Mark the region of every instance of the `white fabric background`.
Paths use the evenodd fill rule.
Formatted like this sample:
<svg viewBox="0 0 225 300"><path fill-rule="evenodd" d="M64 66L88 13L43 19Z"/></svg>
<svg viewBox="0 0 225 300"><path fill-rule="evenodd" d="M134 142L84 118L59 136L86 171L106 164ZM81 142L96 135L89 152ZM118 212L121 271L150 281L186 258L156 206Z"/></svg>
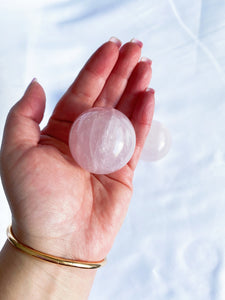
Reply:
<svg viewBox="0 0 225 300"><path fill-rule="evenodd" d="M48 102L44 123L58 99L66 89L89 56L98 46L113 36L118 36L124 43L134 37L144 41L143 55L153 59L153 79L151 85L156 91L156 107L155 118L163 122L169 129L172 135L173 142L171 150L165 159L154 163L140 162L135 175L134 184L134 193L126 220L108 257L108 264L98 272L90 299L151 300L184 300L188 299L209 300L225 300L225 268L224 263L225 237L225 193L224 189L225 175L225 19L225 0L160 0L119 1L107 0L93 1L89 0L63 1L12 1L0 0L0 34L1 38L0 51L0 130L2 135L4 123L8 110L21 96L29 81L36 77L46 90ZM1 189L0 214L0 247L5 241L5 230L10 220L10 213L2 190Z"/></svg>

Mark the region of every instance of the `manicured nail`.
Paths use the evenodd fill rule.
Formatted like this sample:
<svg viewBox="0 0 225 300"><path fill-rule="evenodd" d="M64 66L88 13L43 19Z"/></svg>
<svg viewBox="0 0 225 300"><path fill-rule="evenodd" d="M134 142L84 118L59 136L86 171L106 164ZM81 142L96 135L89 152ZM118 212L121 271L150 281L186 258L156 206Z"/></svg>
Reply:
<svg viewBox="0 0 225 300"><path fill-rule="evenodd" d="M150 93L155 94L155 90L152 88L146 88L145 92L152 92Z"/></svg>
<svg viewBox="0 0 225 300"><path fill-rule="evenodd" d="M37 79L38 78L33 78L32 80L27 87L26 90L27 92L29 90L34 82L38 82Z"/></svg>
<svg viewBox="0 0 225 300"><path fill-rule="evenodd" d="M141 49L143 47L143 43L137 39L133 38L130 42L137 44Z"/></svg>
<svg viewBox="0 0 225 300"><path fill-rule="evenodd" d="M119 39L115 37L112 37L108 40L116 44L118 47L119 49L121 47L122 43Z"/></svg>
<svg viewBox="0 0 225 300"><path fill-rule="evenodd" d="M152 62L148 57L142 57L140 60L140 61L149 63L151 66Z"/></svg>

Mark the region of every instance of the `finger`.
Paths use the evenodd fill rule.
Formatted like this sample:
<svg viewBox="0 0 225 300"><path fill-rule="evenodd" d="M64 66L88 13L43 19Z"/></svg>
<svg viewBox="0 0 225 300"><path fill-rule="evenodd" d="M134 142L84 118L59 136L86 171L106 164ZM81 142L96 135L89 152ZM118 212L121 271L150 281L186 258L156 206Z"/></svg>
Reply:
<svg viewBox="0 0 225 300"><path fill-rule="evenodd" d="M131 121L134 127L136 135L136 147L133 155L131 160L129 161L128 166L134 171L138 162L141 152L144 146L145 141L150 129L153 117L154 112L155 96L154 98L155 91L152 89L147 89L146 91L142 93L137 102L131 118Z"/></svg>
<svg viewBox="0 0 225 300"><path fill-rule="evenodd" d="M106 81L116 62L119 55L119 49L120 41L112 39L101 46L91 57L85 65L71 86L62 98L56 107L53 114L54 119L66 121L73 122L76 117L82 112L86 109L90 108L93 104L96 99L99 95Z"/></svg>
<svg viewBox="0 0 225 300"><path fill-rule="evenodd" d="M39 124L42 120L45 108L45 94L43 89L37 81L33 80L26 90L24 95L19 102L16 103L10 111L8 115L4 131L3 139L2 144L2 153L10 153L15 150L17 150L19 155L19 151L24 151L29 148L38 144L40 137L40 133Z"/></svg>
<svg viewBox="0 0 225 300"><path fill-rule="evenodd" d="M42 129L41 134L47 136L54 138L66 144L68 144L69 134L71 127L73 123L68 121L63 121L53 118L51 118L48 123L46 127Z"/></svg>
<svg viewBox="0 0 225 300"><path fill-rule="evenodd" d="M125 114L129 118L130 118L134 109L136 100L137 100L137 95L139 94L146 89L149 84L150 80L152 76L151 60L146 58L142 58L142 59L137 65L130 77L125 90L116 108Z"/></svg>
<svg viewBox="0 0 225 300"><path fill-rule="evenodd" d="M135 102L138 100L137 95L144 90L145 90L149 83L152 74L151 65L151 60L145 58L137 64L131 75L126 88L117 107L116 108L120 110L130 118L135 106ZM60 140L67 144L69 133L71 126L71 122L63 122L59 120L52 118L47 127L42 132L43 134L47 134ZM109 101L109 103L105 103L104 98L96 101L94 105L99 106L103 105L104 106L113 106L113 103ZM116 91L118 87L113 87L112 85L112 90ZM110 74L109 81L110 79L111 75Z"/></svg>
<svg viewBox="0 0 225 300"><path fill-rule="evenodd" d="M127 84L129 78L140 57L142 45L142 43L133 39L132 41L126 44L120 49L120 53L117 62L110 75L101 93L98 98L94 104L94 106L107 107L114 107L118 102Z"/></svg>

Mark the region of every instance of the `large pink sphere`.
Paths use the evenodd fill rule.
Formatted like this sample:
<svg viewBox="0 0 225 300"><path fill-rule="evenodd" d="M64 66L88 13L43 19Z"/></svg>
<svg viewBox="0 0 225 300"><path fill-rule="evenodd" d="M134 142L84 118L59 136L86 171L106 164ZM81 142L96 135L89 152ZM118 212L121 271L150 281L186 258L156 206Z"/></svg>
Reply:
<svg viewBox="0 0 225 300"><path fill-rule="evenodd" d="M92 108L83 113L77 118L72 126L69 137L69 145L71 153L76 162L84 169L92 173L99 174L106 174L114 172L126 165L133 155L136 143L136 138L134 129L132 124L128 118L124 114L117 110L112 108L105 108L95 107L97 108Z"/></svg>

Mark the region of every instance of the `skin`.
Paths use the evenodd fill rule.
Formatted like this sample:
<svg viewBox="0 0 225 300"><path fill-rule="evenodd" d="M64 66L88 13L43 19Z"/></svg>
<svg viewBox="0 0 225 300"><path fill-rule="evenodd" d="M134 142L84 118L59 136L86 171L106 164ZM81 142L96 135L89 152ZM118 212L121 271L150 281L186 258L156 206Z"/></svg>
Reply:
<svg viewBox="0 0 225 300"><path fill-rule="evenodd" d="M36 249L50 254L66 258L89 261L98 261L106 257L125 218L132 194L132 179L147 135L151 125L154 109L154 90L147 88L151 78L151 61L147 59L141 60L141 42L128 42L121 47L121 42L110 40L101 46L91 57L80 72L78 76L57 104L45 128L41 130L39 126L43 116L45 107L45 94L40 84L36 81L31 82L22 98L10 111L6 122L2 144L0 161L2 182L12 213L12 227L15 235L19 241ZM113 107L126 114L131 121L135 129L137 142L133 157L121 170L107 175L98 175L92 174L80 168L72 158L68 146L68 136L72 124L79 114L88 109L95 106L106 107ZM17 250L6 242L0 256L0 289L7 300L15 299L15 290L18 299L39 299L87 299L93 282L96 271L85 270L55 265L35 259ZM18 276L22 273L27 275L26 280ZM23 292L25 287L28 292L25 297ZM41 286L41 291L36 292L37 286Z"/></svg>

